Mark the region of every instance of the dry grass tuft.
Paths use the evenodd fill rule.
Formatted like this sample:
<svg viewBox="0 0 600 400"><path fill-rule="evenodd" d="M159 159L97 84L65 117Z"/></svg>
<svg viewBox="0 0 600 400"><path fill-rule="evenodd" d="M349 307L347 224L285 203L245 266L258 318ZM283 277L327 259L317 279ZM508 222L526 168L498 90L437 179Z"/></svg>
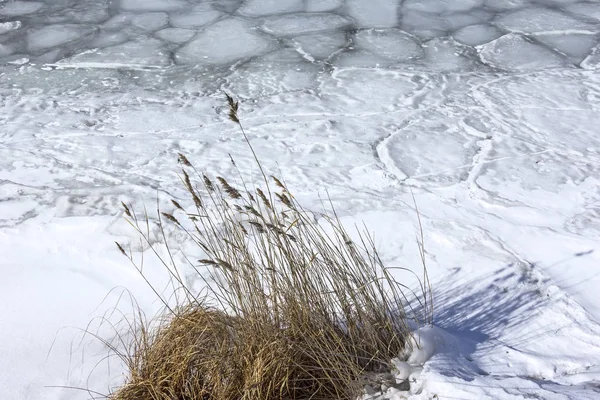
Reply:
<svg viewBox="0 0 600 400"><path fill-rule="evenodd" d="M358 242L353 241L334 212L321 214L319 220L299 205L282 180L265 174L238 118L238 103L227 95L230 119L240 127L264 178L263 188L249 189L243 180L234 186L224 177L216 177L217 185L207 176L198 172L184 155L178 155L182 166L182 181L195 208L190 212L174 200L175 212L182 217L162 212L164 218L186 233L205 253L204 258L192 264L208 290L200 297L187 288L171 257L163 262L171 274L173 291L185 294L177 299L175 308L155 290L156 295L164 302L168 317L153 330L146 324L137 327L136 338L124 360L129 368L128 382L109 397L113 400L354 399L361 394L368 373L389 371L389 361L403 353L408 344L407 301L402 286L383 265L369 236L360 232ZM125 204L125 216L152 250L156 246L147 235L148 217L140 221ZM431 309L426 278L419 297L425 310ZM118 243L120 251L134 260Z"/></svg>

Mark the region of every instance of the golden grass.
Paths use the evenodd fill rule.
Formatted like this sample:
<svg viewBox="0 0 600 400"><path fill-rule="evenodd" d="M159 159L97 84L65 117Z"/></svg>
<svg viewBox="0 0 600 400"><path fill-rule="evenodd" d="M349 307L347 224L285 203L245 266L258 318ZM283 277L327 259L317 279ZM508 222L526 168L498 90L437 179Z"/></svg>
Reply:
<svg viewBox="0 0 600 400"><path fill-rule="evenodd" d="M239 126L262 173L263 188L251 188L241 177L237 187L221 176L215 180L198 172L184 155L178 156L182 167L181 179L190 196L192 210L187 210L174 200L175 214L159 213L162 228L166 220L186 233L205 253L205 257L192 264L205 283L207 292L200 296L187 289L171 257L163 262L170 272L174 291L185 294L173 306L155 290L164 303L168 317L154 329L145 324L138 327L130 351L124 357L129 369L127 383L108 397L113 400L354 399L361 394L369 373L389 370L389 360L403 353L408 343L409 330L405 308L408 304L401 285L383 265L369 236L360 232L357 243L352 240L333 210L315 217L300 206L282 181L265 173L240 123L237 102L227 95L230 119ZM139 221L134 212L124 205L126 217L142 238L154 250L147 231L148 219ZM419 299L426 311L432 308L426 275ZM120 250L133 262L133 257L118 244Z"/></svg>

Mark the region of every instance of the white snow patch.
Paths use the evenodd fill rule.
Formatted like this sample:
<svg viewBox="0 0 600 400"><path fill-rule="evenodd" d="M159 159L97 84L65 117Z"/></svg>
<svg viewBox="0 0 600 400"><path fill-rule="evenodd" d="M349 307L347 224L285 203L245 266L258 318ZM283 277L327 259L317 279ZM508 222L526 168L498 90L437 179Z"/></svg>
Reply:
<svg viewBox="0 0 600 400"><path fill-rule="evenodd" d="M22 27L22 22L20 21L12 21L8 22L4 22L0 23L0 34L4 34L4 33L18 29Z"/></svg>

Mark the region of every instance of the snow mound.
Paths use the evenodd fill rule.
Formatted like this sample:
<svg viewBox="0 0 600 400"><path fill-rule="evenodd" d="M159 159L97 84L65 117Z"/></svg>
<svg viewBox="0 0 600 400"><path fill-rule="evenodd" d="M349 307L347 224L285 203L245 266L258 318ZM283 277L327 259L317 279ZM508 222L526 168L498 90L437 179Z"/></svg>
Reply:
<svg viewBox="0 0 600 400"><path fill-rule="evenodd" d="M412 336L411 341L412 350L407 360L410 365L423 365L432 358L435 354L442 353L459 353L460 348L457 339L440 327L432 326L426 326L418 329Z"/></svg>
<svg viewBox="0 0 600 400"><path fill-rule="evenodd" d="M530 0L485 0L484 4L488 8L498 11L507 11L516 9L523 8L530 5Z"/></svg>
<svg viewBox="0 0 600 400"><path fill-rule="evenodd" d="M10 47L6 45L2 44L0 44L0 57L4 57L10 55L14 53L14 50Z"/></svg>

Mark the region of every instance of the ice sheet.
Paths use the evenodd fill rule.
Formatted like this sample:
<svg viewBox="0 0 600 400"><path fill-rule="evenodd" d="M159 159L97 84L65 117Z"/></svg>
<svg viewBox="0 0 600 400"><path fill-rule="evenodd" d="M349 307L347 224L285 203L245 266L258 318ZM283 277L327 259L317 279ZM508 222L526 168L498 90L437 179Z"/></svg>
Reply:
<svg viewBox="0 0 600 400"><path fill-rule="evenodd" d="M94 32L94 28L79 25L69 24L63 25L49 25L42 28L29 31L27 37L28 49L32 51L38 51L55 47L80 39Z"/></svg>
<svg viewBox="0 0 600 400"><path fill-rule="evenodd" d="M253 17L284 13L296 12L303 11L304 5L302 0L248 0L239 8L238 12L243 15Z"/></svg>
<svg viewBox="0 0 600 400"><path fill-rule="evenodd" d="M183 0L120 0L119 5L121 9L129 11L172 11L180 9L184 7L189 3Z"/></svg>
<svg viewBox="0 0 600 400"><path fill-rule="evenodd" d="M303 14L299 14L271 17L265 20L260 29L270 34L278 36L290 36L299 35L323 31L338 29L352 25L350 20L336 14L318 13L307 13Z"/></svg>
<svg viewBox="0 0 600 400"><path fill-rule="evenodd" d="M336 32L318 33L299 36L289 39L289 43L302 54L313 59L323 59L327 58L337 51L345 47L348 41L346 32Z"/></svg>
<svg viewBox="0 0 600 400"><path fill-rule="evenodd" d="M483 61L497 68L505 70L532 70L548 68L564 67L568 65L566 59L558 54L518 34L509 34L503 36L496 40L482 46L480 53Z"/></svg>
<svg viewBox="0 0 600 400"><path fill-rule="evenodd" d="M398 25L398 12L399 2L395 0L347 0L346 5L349 16L353 18L357 23L358 26L363 27L378 28L393 27Z"/></svg>
<svg viewBox="0 0 600 400"><path fill-rule="evenodd" d="M275 40L256 32L249 23L238 19L226 19L209 26L202 31L190 42L176 52L176 62L184 64L225 64L263 54L275 48L276 44Z"/></svg>
<svg viewBox="0 0 600 400"><path fill-rule="evenodd" d="M476 46L487 43L498 38L504 34L501 31L493 26L485 24L476 24L467 26L456 31L452 35L452 37L459 42L465 44L465 45Z"/></svg>
<svg viewBox="0 0 600 400"><path fill-rule="evenodd" d="M9 1L0 6L0 15L7 17L12 17L25 15L34 13L40 11L44 7L44 3L40 2L30 1Z"/></svg>
<svg viewBox="0 0 600 400"><path fill-rule="evenodd" d="M177 43L184 43L190 40L196 35L196 31L187 29L175 28L166 28L155 33L155 36L160 39L168 42Z"/></svg>
<svg viewBox="0 0 600 400"><path fill-rule="evenodd" d="M584 31L592 33L598 29L596 25L588 23L561 12L543 7L529 7L523 9L499 16L494 20L497 25L502 28L510 31L524 33L564 33Z"/></svg>
<svg viewBox="0 0 600 400"><path fill-rule="evenodd" d="M369 29L358 32L355 36L355 43L358 48L366 50L380 57L401 62L406 62L417 59L423 56L423 50L417 40L413 37L398 29L378 30Z"/></svg>
<svg viewBox="0 0 600 400"><path fill-rule="evenodd" d="M208 6L198 6L191 10L178 14L171 15L171 26L179 28L191 28L200 27L216 20L222 15L219 11L215 10Z"/></svg>

